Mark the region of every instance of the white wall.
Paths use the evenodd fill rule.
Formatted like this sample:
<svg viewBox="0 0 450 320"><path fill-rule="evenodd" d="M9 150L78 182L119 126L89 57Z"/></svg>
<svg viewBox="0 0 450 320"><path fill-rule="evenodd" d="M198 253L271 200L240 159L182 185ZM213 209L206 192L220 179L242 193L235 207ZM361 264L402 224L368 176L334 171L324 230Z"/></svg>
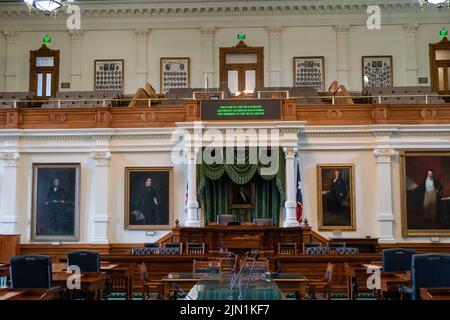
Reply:
<svg viewBox="0 0 450 320"><path fill-rule="evenodd" d="M380 30L369 30L364 26L351 26L348 34L349 48L348 52L349 72L348 89L357 91L361 89L361 57L365 55L393 55L394 85L406 85L406 57L404 32L401 25L386 25ZM94 84L94 59L125 59L125 93L132 94L144 84L136 82L136 36L133 30L85 30L82 39L82 67L81 86L82 90L93 90ZM337 46L336 33L332 26L320 26L316 27L283 27L280 37L280 62L281 71L280 86L293 86L293 56L325 56L325 89L332 81L337 79ZM191 57L191 87L203 87L201 31L197 28L186 28L184 29L153 29L149 32L147 47L147 58L148 80L158 92L160 84L160 57ZM71 62L71 36L67 31L31 32L18 32L17 57L17 91L28 91L29 67L29 51L39 49L43 36L48 34L53 38L49 48L61 50L60 73L60 82L70 82ZM244 43L250 46L264 46L265 82L269 86L269 45L268 32L265 27L230 27L215 28L213 58L214 80L211 85L219 86L219 48L235 46L238 41L236 37L237 33L244 33L248 36ZM440 41L439 30L443 25L450 29L450 25L432 24L418 26L417 33L417 55L418 77L429 77L428 44ZM6 42L4 37L0 37L0 75L5 74L6 52ZM0 88L4 88L5 77L1 75Z"/></svg>

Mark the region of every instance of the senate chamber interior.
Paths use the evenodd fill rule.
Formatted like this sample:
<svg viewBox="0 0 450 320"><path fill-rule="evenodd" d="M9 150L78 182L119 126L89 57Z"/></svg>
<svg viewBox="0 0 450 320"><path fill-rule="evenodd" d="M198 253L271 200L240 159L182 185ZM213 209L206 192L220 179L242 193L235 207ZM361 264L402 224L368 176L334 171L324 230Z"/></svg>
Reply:
<svg viewBox="0 0 450 320"><path fill-rule="evenodd" d="M450 0L261 0L257 1L175 0L78 0L9 0L0 2L0 300L92 300L160 303L164 300L297 301L357 300L450 300L450 80Z"/></svg>

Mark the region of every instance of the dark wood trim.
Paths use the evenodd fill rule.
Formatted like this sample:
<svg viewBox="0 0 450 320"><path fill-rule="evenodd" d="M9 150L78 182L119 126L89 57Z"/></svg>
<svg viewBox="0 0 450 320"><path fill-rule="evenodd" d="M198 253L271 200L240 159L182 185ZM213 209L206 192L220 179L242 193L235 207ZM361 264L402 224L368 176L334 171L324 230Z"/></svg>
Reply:
<svg viewBox="0 0 450 320"><path fill-rule="evenodd" d="M441 94L449 94L450 90L439 91L438 70L438 65L443 64L448 67L450 67L450 60L436 61L435 54L437 50L450 50L450 41L445 36L441 41L437 43L429 44L429 50L430 72L430 77L432 90ZM447 75L447 89L450 81L449 77ZM445 87L445 82L444 85Z"/></svg>
<svg viewBox="0 0 450 320"><path fill-rule="evenodd" d="M56 93L59 89L59 78L60 56L60 50L55 50L49 49L44 43L38 50L30 51L30 59L29 63L30 67L29 80L29 91L35 93L35 99L40 100L44 100L48 98L44 95L41 97L37 97L37 78L38 69L52 74L52 97L54 97ZM54 67L36 67L36 57L54 57ZM43 93L45 93L44 86L43 88ZM42 80L45 82L45 79Z"/></svg>

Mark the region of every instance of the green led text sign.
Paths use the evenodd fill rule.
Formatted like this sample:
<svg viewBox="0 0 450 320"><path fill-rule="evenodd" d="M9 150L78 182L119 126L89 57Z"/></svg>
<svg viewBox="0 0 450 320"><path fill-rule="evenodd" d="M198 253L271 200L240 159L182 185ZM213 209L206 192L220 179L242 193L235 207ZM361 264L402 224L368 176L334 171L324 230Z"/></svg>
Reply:
<svg viewBox="0 0 450 320"><path fill-rule="evenodd" d="M259 100L255 99L239 99L237 100L231 99L229 100L201 100L200 104L201 112L201 120L208 120L216 121L227 120L281 120L281 100L277 99L263 99Z"/></svg>

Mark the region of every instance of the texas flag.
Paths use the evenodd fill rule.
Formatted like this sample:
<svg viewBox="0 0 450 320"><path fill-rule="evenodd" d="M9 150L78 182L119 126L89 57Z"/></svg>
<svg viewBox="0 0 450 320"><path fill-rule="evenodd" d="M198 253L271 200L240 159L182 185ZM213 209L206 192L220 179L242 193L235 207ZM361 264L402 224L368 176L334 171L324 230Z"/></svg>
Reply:
<svg viewBox="0 0 450 320"><path fill-rule="evenodd" d="M300 170L299 161L296 166L297 172L296 177L297 175L296 183L297 193L297 197L296 215L297 221L301 223L302 221L303 201L302 196L301 185Z"/></svg>

